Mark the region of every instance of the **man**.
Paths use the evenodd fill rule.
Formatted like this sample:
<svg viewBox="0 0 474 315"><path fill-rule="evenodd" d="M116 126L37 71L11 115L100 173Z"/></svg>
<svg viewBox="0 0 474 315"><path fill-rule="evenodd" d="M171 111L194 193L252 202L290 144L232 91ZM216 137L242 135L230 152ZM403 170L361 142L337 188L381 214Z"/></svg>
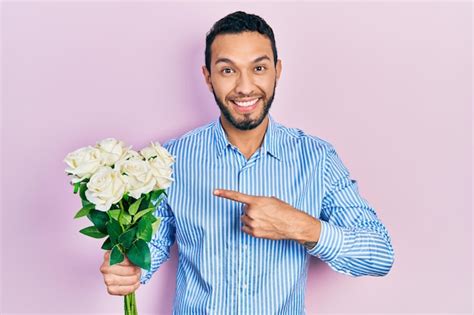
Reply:
<svg viewBox="0 0 474 315"><path fill-rule="evenodd" d="M388 273L395 259L389 234L377 217L375 211L358 193L356 181L352 180L331 144L297 129L287 128L276 122L269 114L282 66L278 58L273 31L261 17L238 11L227 16L215 24L206 37L205 65L202 70L207 84L221 111L221 116L216 120L164 145L176 159L174 170L175 181L168 190L168 200L157 208L156 215L162 217L160 229L149 245L152 253L152 270L148 271L132 266L127 259L119 265L109 266L109 252L106 252L101 269L109 294L126 295L148 281L160 265L168 259L170 246L177 240L179 256L174 314L305 314L304 298L309 256L315 256L326 262L333 270L353 276L382 276Z"/></svg>

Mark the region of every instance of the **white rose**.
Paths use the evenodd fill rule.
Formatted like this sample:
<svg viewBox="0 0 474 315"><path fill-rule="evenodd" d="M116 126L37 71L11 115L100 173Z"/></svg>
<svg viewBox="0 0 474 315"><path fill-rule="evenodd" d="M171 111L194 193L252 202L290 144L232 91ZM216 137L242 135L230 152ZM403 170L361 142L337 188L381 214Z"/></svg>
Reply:
<svg viewBox="0 0 474 315"><path fill-rule="evenodd" d="M143 148L140 152L142 156L143 156L147 159L145 160L151 160L149 159L157 157L155 158L162 160L164 164L170 166L174 163L174 158L166 149L161 146L159 142L154 142L156 143L151 142L151 146Z"/></svg>
<svg viewBox="0 0 474 315"><path fill-rule="evenodd" d="M113 138L107 138L97 143L96 147L101 151L102 157L102 161L103 165L107 166L111 166L115 164L119 160L123 158L127 153L131 147L125 147L124 142L117 140Z"/></svg>
<svg viewBox="0 0 474 315"><path fill-rule="evenodd" d="M142 156L137 152L133 150L128 150L114 165L114 169L118 169L118 165L128 160L135 160L144 161L144 157ZM123 174L123 172L120 173Z"/></svg>
<svg viewBox="0 0 474 315"><path fill-rule="evenodd" d="M89 178L94 174L101 165L102 156L101 155L101 151L96 148L90 146L86 146L68 154L64 160L64 161L68 166L65 171L70 174L72 174L72 183L74 184L83 180Z"/></svg>
<svg viewBox="0 0 474 315"><path fill-rule="evenodd" d="M171 184L173 180L174 179L170 176L172 175L172 170L171 165L167 165L161 160L157 158L156 159L152 159L148 161L149 165L150 165L151 171L156 181L155 189L164 189L168 188Z"/></svg>
<svg viewBox="0 0 474 315"><path fill-rule="evenodd" d="M140 198L141 194L146 194L151 191L155 188L156 181L152 173L148 162L137 158L133 158L129 160L122 160L118 161L115 167L123 176L124 179L127 184L126 190L128 191L129 195L136 199Z"/></svg>
<svg viewBox="0 0 474 315"><path fill-rule="evenodd" d="M133 160L131 159L138 160L144 160L143 156L142 156L137 152L133 150L128 150L123 156L121 160Z"/></svg>
<svg viewBox="0 0 474 315"><path fill-rule="evenodd" d="M110 209L112 205L120 201L122 198L126 190L126 183L121 174L117 171L108 166L101 166L96 173L92 176L87 184L86 197L89 201L96 205L96 209L106 211Z"/></svg>

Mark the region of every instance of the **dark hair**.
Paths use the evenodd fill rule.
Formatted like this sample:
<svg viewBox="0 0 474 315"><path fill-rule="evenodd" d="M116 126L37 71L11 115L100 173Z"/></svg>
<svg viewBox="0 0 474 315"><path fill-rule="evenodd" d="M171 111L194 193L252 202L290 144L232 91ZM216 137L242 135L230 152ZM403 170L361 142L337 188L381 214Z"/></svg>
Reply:
<svg viewBox="0 0 474 315"><path fill-rule="evenodd" d="M255 31L267 37L271 42L275 66L278 58L274 34L272 28L259 16L241 11L236 11L236 12L229 14L215 23L207 34L206 37L205 60L206 67L210 72L211 60L211 46L216 36L220 34L235 34L245 32L253 32Z"/></svg>

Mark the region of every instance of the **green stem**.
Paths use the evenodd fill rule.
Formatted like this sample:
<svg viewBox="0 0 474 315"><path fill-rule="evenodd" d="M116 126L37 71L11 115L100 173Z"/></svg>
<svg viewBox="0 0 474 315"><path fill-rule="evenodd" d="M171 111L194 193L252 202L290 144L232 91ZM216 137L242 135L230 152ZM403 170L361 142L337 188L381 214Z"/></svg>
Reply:
<svg viewBox="0 0 474 315"><path fill-rule="evenodd" d="M122 224L120 219L122 215L122 214L124 211L124 207L122 201L122 199L119 201L120 211L118 219L120 225L122 229L123 232L124 230L124 228Z"/></svg>
<svg viewBox="0 0 474 315"><path fill-rule="evenodd" d="M132 292L124 297L124 305L125 315L138 315L137 309L136 305L135 292Z"/></svg>
<svg viewBox="0 0 474 315"><path fill-rule="evenodd" d="M123 297L125 298L124 299L124 309L125 315L138 315L136 304L135 296L135 292L133 292ZM122 200L120 200L119 204L120 208L119 219L119 223L122 229L122 231L124 231L124 227L120 221L120 219L124 211L125 211L124 206ZM119 244L119 248L125 256L125 251Z"/></svg>

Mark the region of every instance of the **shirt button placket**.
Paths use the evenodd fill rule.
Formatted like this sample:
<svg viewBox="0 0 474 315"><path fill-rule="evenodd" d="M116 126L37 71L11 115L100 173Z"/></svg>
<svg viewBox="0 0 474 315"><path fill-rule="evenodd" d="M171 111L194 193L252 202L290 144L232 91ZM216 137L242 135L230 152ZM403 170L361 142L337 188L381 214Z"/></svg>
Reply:
<svg viewBox="0 0 474 315"><path fill-rule="evenodd" d="M239 308L240 314L245 314L250 311L244 308L243 305L248 305L249 301L249 282L251 270L248 264L249 246L249 241L250 235L242 231L241 230L240 237L239 247L240 267L241 265L240 274L240 292L241 297L239 300ZM240 172L239 183L239 191L246 194L250 194L249 188L245 184L249 182L246 177L248 178L251 167L251 161L247 161L247 162L242 168ZM244 204L241 204L241 215L245 214L244 213ZM241 221L241 226L243 224Z"/></svg>
<svg viewBox="0 0 474 315"><path fill-rule="evenodd" d="M243 301L242 283L244 282L245 267L244 265L245 255L242 251L242 237L241 226L242 226L240 217L243 213L243 205L239 203L239 216L238 221L240 222L239 226L239 230L237 234L237 241L236 248L238 260L237 261L236 288L237 292L236 297L236 314L241 314L244 312L243 305L245 305L245 301ZM244 192L243 188L244 184L243 177L245 170L245 159L241 153L237 151L238 152L239 166L238 178L237 189L240 192Z"/></svg>
<svg viewBox="0 0 474 315"><path fill-rule="evenodd" d="M235 260L233 261L234 271L234 281L235 281L233 285L235 294L234 297L234 309L232 310L233 314L242 314L242 303L241 292L242 274L244 269L243 262L243 254L241 250L241 246L242 242L241 240L240 225L239 226L239 231L237 231L235 240L236 242L234 246L235 254ZM242 155L237 148L234 148L235 157L238 171L237 178L237 187L235 188L237 191L241 191L242 183L242 175L243 167L245 167L245 160ZM240 222L241 210L241 205L239 202L236 207L240 210L238 216L237 221Z"/></svg>

